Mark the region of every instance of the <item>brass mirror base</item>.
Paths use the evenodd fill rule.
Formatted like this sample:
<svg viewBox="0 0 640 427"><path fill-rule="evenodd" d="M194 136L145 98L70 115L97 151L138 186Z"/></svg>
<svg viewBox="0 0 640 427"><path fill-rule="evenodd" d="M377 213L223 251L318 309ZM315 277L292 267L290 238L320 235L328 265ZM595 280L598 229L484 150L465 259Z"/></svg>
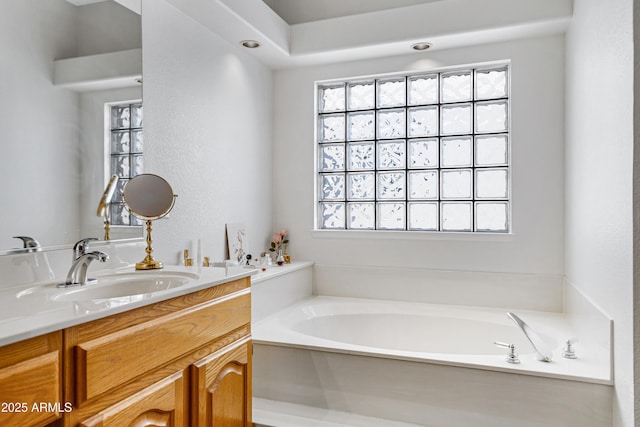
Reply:
<svg viewBox="0 0 640 427"><path fill-rule="evenodd" d="M110 222L105 216L104 225L104 240L106 241L110 240Z"/></svg>
<svg viewBox="0 0 640 427"><path fill-rule="evenodd" d="M136 264L135 270L143 270L162 269L163 267L163 263L155 260L151 257L147 257L142 261Z"/></svg>
<svg viewBox="0 0 640 427"><path fill-rule="evenodd" d="M152 220L147 219L146 224L147 238L146 236L147 247L145 251L147 255L144 260L136 264L135 270L142 270L163 269L163 263L155 260L154 260L151 254L153 250L151 244L152 246L152 239L151 235L152 229Z"/></svg>

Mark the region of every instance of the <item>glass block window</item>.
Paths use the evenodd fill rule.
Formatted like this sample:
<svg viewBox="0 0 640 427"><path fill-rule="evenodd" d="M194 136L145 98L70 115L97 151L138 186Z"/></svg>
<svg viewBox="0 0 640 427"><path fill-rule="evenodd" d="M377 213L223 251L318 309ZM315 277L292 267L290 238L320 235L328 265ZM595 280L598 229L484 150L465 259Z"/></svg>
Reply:
<svg viewBox="0 0 640 427"><path fill-rule="evenodd" d="M507 64L447 71L317 84L317 229L326 229L468 232L510 232L510 198L509 69Z"/></svg>
<svg viewBox="0 0 640 427"><path fill-rule="evenodd" d="M110 175L115 175L119 177L118 185L110 205L111 225L135 226L142 225L141 219L130 213L125 206L122 196L123 189L128 180L139 174L143 173L144 160L143 155L143 108L141 103L127 103L123 104L110 105L108 109L109 129Z"/></svg>

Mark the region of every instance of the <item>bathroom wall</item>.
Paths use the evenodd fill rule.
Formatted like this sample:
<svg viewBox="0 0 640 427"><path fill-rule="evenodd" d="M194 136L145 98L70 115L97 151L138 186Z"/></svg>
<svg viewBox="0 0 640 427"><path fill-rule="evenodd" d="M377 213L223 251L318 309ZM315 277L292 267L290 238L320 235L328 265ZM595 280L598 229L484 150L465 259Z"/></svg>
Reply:
<svg viewBox="0 0 640 427"><path fill-rule="evenodd" d="M245 250L254 255L265 249L271 232L271 138L272 72L237 46L230 44L178 10L166 0L142 0L143 37L143 70L145 113L145 171L162 175L170 182L178 196L175 206L169 217L155 222L153 240L156 259L175 264L182 249L191 248L194 240L201 239L204 255L218 261L226 258L225 223L244 223L246 228Z"/></svg>
<svg viewBox="0 0 640 427"><path fill-rule="evenodd" d="M564 103L564 39L561 35L444 50L321 66L282 70L275 72L274 147L274 228L289 228L293 258L315 260L318 264L390 267L561 275L564 269L563 252L563 221ZM363 232L314 232L314 81L404 71L413 71L506 59L511 59L512 187L513 234L496 236L436 234L419 236L398 232L373 233Z"/></svg>
<svg viewBox="0 0 640 427"><path fill-rule="evenodd" d="M634 166L633 161L634 131L634 113L633 0L575 0L573 17L567 34L566 89L567 116L566 131L566 234L565 244L566 278L570 283L614 320L614 337L615 392L614 413L616 426L634 426L633 263L633 209L632 199Z"/></svg>

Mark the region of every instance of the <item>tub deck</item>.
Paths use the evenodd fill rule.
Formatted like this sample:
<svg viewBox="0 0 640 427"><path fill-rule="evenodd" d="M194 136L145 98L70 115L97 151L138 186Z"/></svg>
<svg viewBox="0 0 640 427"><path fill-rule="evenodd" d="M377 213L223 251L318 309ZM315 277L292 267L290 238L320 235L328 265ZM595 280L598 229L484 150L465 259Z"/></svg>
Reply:
<svg viewBox="0 0 640 427"><path fill-rule="evenodd" d="M254 324L252 328L253 343L335 353L445 365L608 385L612 384L610 349L589 341L589 337L580 337L575 347L579 358L573 360L561 357L564 341L575 337L575 332L564 314L517 310L517 314L539 333L555 344L552 361L548 363L537 361L532 347L519 329L506 315L507 310L482 308L321 296L314 296L297 303ZM495 347L493 341L513 342L520 357L521 364L510 364L505 361L506 350ZM404 334L409 340L405 349L399 347L397 337ZM468 329L475 324L487 325L480 332ZM377 326L373 320L377 314L381 320ZM395 317L405 319L404 323L392 321ZM393 323L393 327L383 328L386 323ZM393 340L392 345L384 345L385 341ZM363 328L362 324L371 324L371 328ZM368 333L374 336L361 336ZM448 327L447 322L454 326Z"/></svg>

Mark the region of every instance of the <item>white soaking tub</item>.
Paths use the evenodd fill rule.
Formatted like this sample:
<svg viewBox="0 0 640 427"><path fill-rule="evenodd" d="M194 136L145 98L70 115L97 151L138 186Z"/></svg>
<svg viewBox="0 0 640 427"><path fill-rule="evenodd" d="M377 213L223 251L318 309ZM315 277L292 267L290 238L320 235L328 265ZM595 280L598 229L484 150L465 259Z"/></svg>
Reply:
<svg viewBox="0 0 640 427"><path fill-rule="evenodd" d="M552 362L538 361L534 350L522 331L506 314L508 310L316 296L293 305L254 324L252 330L255 347L254 360L254 396L258 397L427 425L493 426L508 425L611 426L611 372L607 350L591 344L588 337L580 337L575 348L579 358L571 360L561 356L565 340L576 337L564 314L527 311L514 311L538 333L553 349ZM510 364L505 361L507 350L494 345L495 341L515 344L521 364Z"/></svg>

